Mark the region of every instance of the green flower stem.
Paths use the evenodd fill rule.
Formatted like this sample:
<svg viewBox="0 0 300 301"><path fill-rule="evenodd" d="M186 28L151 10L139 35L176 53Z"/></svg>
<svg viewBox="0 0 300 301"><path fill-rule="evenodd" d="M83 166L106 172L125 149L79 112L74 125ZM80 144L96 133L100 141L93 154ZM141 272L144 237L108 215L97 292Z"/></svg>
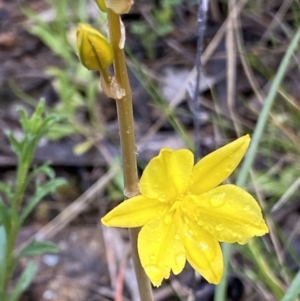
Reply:
<svg viewBox="0 0 300 301"><path fill-rule="evenodd" d="M134 131L134 126L131 89L128 77L125 56L124 49L119 47L119 42L122 37L121 32L121 23L120 16L114 13L112 10L108 9L107 13L108 17L109 34L114 56L114 69L117 82L122 90L123 88L126 94L120 99L116 99L121 145L124 180L125 192L125 197L132 197L139 194L136 155L136 151ZM131 243L133 261L139 289L140 297L141 301L153 301L151 286L148 278L140 262L137 247L137 238L140 229L136 228L129 230Z"/></svg>

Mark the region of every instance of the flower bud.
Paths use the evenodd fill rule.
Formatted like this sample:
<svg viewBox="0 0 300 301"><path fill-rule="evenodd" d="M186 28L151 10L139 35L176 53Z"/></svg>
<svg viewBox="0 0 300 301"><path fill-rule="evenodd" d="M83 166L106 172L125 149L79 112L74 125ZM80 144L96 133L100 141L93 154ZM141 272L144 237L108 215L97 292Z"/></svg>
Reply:
<svg viewBox="0 0 300 301"><path fill-rule="evenodd" d="M113 61L113 52L110 44L106 38L97 30L88 24L80 23L77 29L77 45L78 55L82 63L87 69L91 70L95 70L104 71L107 67L111 65Z"/></svg>
<svg viewBox="0 0 300 301"><path fill-rule="evenodd" d="M98 5L99 9L104 12L107 12L106 3L105 5L105 0L95 0L97 5Z"/></svg>
<svg viewBox="0 0 300 301"><path fill-rule="evenodd" d="M105 0L106 6L107 8L111 9L114 13L119 14L121 14L128 13L130 9L134 3L134 1L132 0Z"/></svg>

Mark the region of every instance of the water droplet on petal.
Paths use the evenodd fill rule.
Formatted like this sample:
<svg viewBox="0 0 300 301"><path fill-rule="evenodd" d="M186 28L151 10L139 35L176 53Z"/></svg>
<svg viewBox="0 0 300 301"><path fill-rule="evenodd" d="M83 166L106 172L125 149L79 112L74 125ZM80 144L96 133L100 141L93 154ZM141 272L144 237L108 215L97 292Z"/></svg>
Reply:
<svg viewBox="0 0 300 301"><path fill-rule="evenodd" d="M193 231L189 229L188 232L187 230L188 235L193 236L194 232L193 234Z"/></svg>
<svg viewBox="0 0 300 301"><path fill-rule="evenodd" d="M202 250L205 251L208 249L208 245L206 243L202 242L200 242L199 245Z"/></svg>
<svg viewBox="0 0 300 301"><path fill-rule="evenodd" d="M152 263L155 259L155 255L150 255L149 258L151 262L152 260Z"/></svg>
<svg viewBox="0 0 300 301"><path fill-rule="evenodd" d="M188 217L184 215L183 214L183 219L184 223L188 225L190 222Z"/></svg>
<svg viewBox="0 0 300 301"><path fill-rule="evenodd" d="M177 232L177 234L175 234L174 239L176 240L180 240L180 236Z"/></svg>
<svg viewBox="0 0 300 301"><path fill-rule="evenodd" d="M163 220L165 221L163 222L167 225L170 225L172 221L172 218L170 214L169 214L165 216Z"/></svg>
<svg viewBox="0 0 300 301"><path fill-rule="evenodd" d="M232 165L228 165L226 169L227 172L232 172L234 168L234 165L230 164Z"/></svg>
<svg viewBox="0 0 300 301"><path fill-rule="evenodd" d="M160 202L164 202L166 199L167 195L165 194L161 194L158 198L158 199Z"/></svg>
<svg viewBox="0 0 300 301"><path fill-rule="evenodd" d="M162 239L159 235L157 238L156 236L156 240L158 243L162 242Z"/></svg>
<svg viewBox="0 0 300 301"><path fill-rule="evenodd" d="M216 228L217 231L221 231L224 230L224 225L220 223L220 224L217 225Z"/></svg>
<svg viewBox="0 0 300 301"><path fill-rule="evenodd" d="M245 211L249 211L250 210L250 206L249 205L245 205L247 206L244 206L243 210Z"/></svg>
<svg viewBox="0 0 300 301"><path fill-rule="evenodd" d="M151 264L144 267L146 273L149 277L150 278L152 283L156 286L159 286L161 283L166 273L165 272L162 268L156 265L153 265Z"/></svg>
<svg viewBox="0 0 300 301"><path fill-rule="evenodd" d="M256 227L257 226L261 225L261 220L259 219L258 218L255 222Z"/></svg>
<svg viewBox="0 0 300 301"><path fill-rule="evenodd" d="M175 275L179 274L182 270L184 266L186 261L186 257L184 253L179 253L175 256L175 260L176 268L173 268L173 271Z"/></svg>
<svg viewBox="0 0 300 301"><path fill-rule="evenodd" d="M213 207L217 208L223 206L225 203L225 193L221 193L217 195L216 195L211 199L210 200L210 205Z"/></svg>
<svg viewBox="0 0 300 301"><path fill-rule="evenodd" d="M199 226L203 226L204 224L203 219L202 221L199 217L198 219L197 217L196 222Z"/></svg>

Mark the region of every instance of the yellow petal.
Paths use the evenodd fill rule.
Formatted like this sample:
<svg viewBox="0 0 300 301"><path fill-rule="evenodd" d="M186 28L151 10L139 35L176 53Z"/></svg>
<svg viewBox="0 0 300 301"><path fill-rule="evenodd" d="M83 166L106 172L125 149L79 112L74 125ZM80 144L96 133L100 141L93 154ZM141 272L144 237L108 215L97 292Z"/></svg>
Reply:
<svg viewBox="0 0 300 301"><path fill-rule="evenodd" d="M268 233L268 228L262 216L261 208L253 197L245 191L237 186L233 185L222 185L213 189L208 192L198 196L191 195L186 198L190 197L191 203L190 213L201 227L210 233L219 241L230 243L237 242L240 244L244 244L251 238L255 236L261 236Z"/></svg>
<svg viewBox="0 0 300 301"><path fill-rule="evenodd" d="M185 149L180 150L162 149L159 154L151 160L145 169L140 182L140 188L141 194L148 198L156 198L163 202L163 201L167 201L181 194L187 189L189 179L193 166L193 154L189 150Z"/></svg>
<svg viewBox="0 0 300 301"><path fill-rule="evenodd" d="M244 156L250 142L250 138L248 134L220 148L206 156L197 163L194 168L192 174L190 182L189 191L193 194L200 194L209 190L217 186L221 183L233 172Z"/></svg>
<svg viewBox="0 0 300 301"><path fill-rule="evenodd" d="M195 222L189 221L188 226L186 226L186 234L184 238L184 244L186 252L187 259L193 268L197 271L209 282L215 284L219 283L223 273L223 261L222 252L219 244L217 240L209 233L204 230L197 224Z"/></svg>
<svg viewBox="0 0 300 301"><path fill-rule="evenodd" d="M142 226L154 218L163 214L166 206L165 204L158 201L159 200L148 199L140 195L127 200L126 200L112 210L101 219L101 221L105 226L122 227L137 227Z"/></svg>
<svg viewBox="0 0 300 301"><path fill-rule="evenodd" d="M154 286L159 286L164 278L168 278L172 269L174 274L178 274L183 270L186 260L185 252L182 240L182 228L180 219L172 219L173 214L168 213L162 217L157 218L144 226L139 233L138 242L138 250L142 265L147 275Z"/></svg>

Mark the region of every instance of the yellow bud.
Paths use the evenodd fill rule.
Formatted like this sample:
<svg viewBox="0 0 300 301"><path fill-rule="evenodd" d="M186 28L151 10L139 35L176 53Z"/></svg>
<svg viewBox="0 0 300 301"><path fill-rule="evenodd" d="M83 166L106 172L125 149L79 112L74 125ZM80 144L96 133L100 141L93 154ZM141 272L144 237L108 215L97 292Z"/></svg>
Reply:
<svg viewBox="0 0 300 301"><path fill-rule="evenodd" d="M105 0L95 0L100 10L104 12L107 12L106 3L105 5Z"/></svg>
<svg viewBox="0 0 300 301"><path fill-rule="evenodd" d="M121 14L128 13L130 9L134 3L134 1L132 0L105 0L106 6L107 8L111 9L114 13L119 14Z"/></svg>
<svg viewBox="0 0 300 301"><path fill-rule="evenodd" d="M110 44L106 38L97 30L88 24L80 23L77 29L77 45L78 55L82 63L87 69L91 70L95 70L104 71L107 67L111 65L113 61L113 52Z"/></svg>

